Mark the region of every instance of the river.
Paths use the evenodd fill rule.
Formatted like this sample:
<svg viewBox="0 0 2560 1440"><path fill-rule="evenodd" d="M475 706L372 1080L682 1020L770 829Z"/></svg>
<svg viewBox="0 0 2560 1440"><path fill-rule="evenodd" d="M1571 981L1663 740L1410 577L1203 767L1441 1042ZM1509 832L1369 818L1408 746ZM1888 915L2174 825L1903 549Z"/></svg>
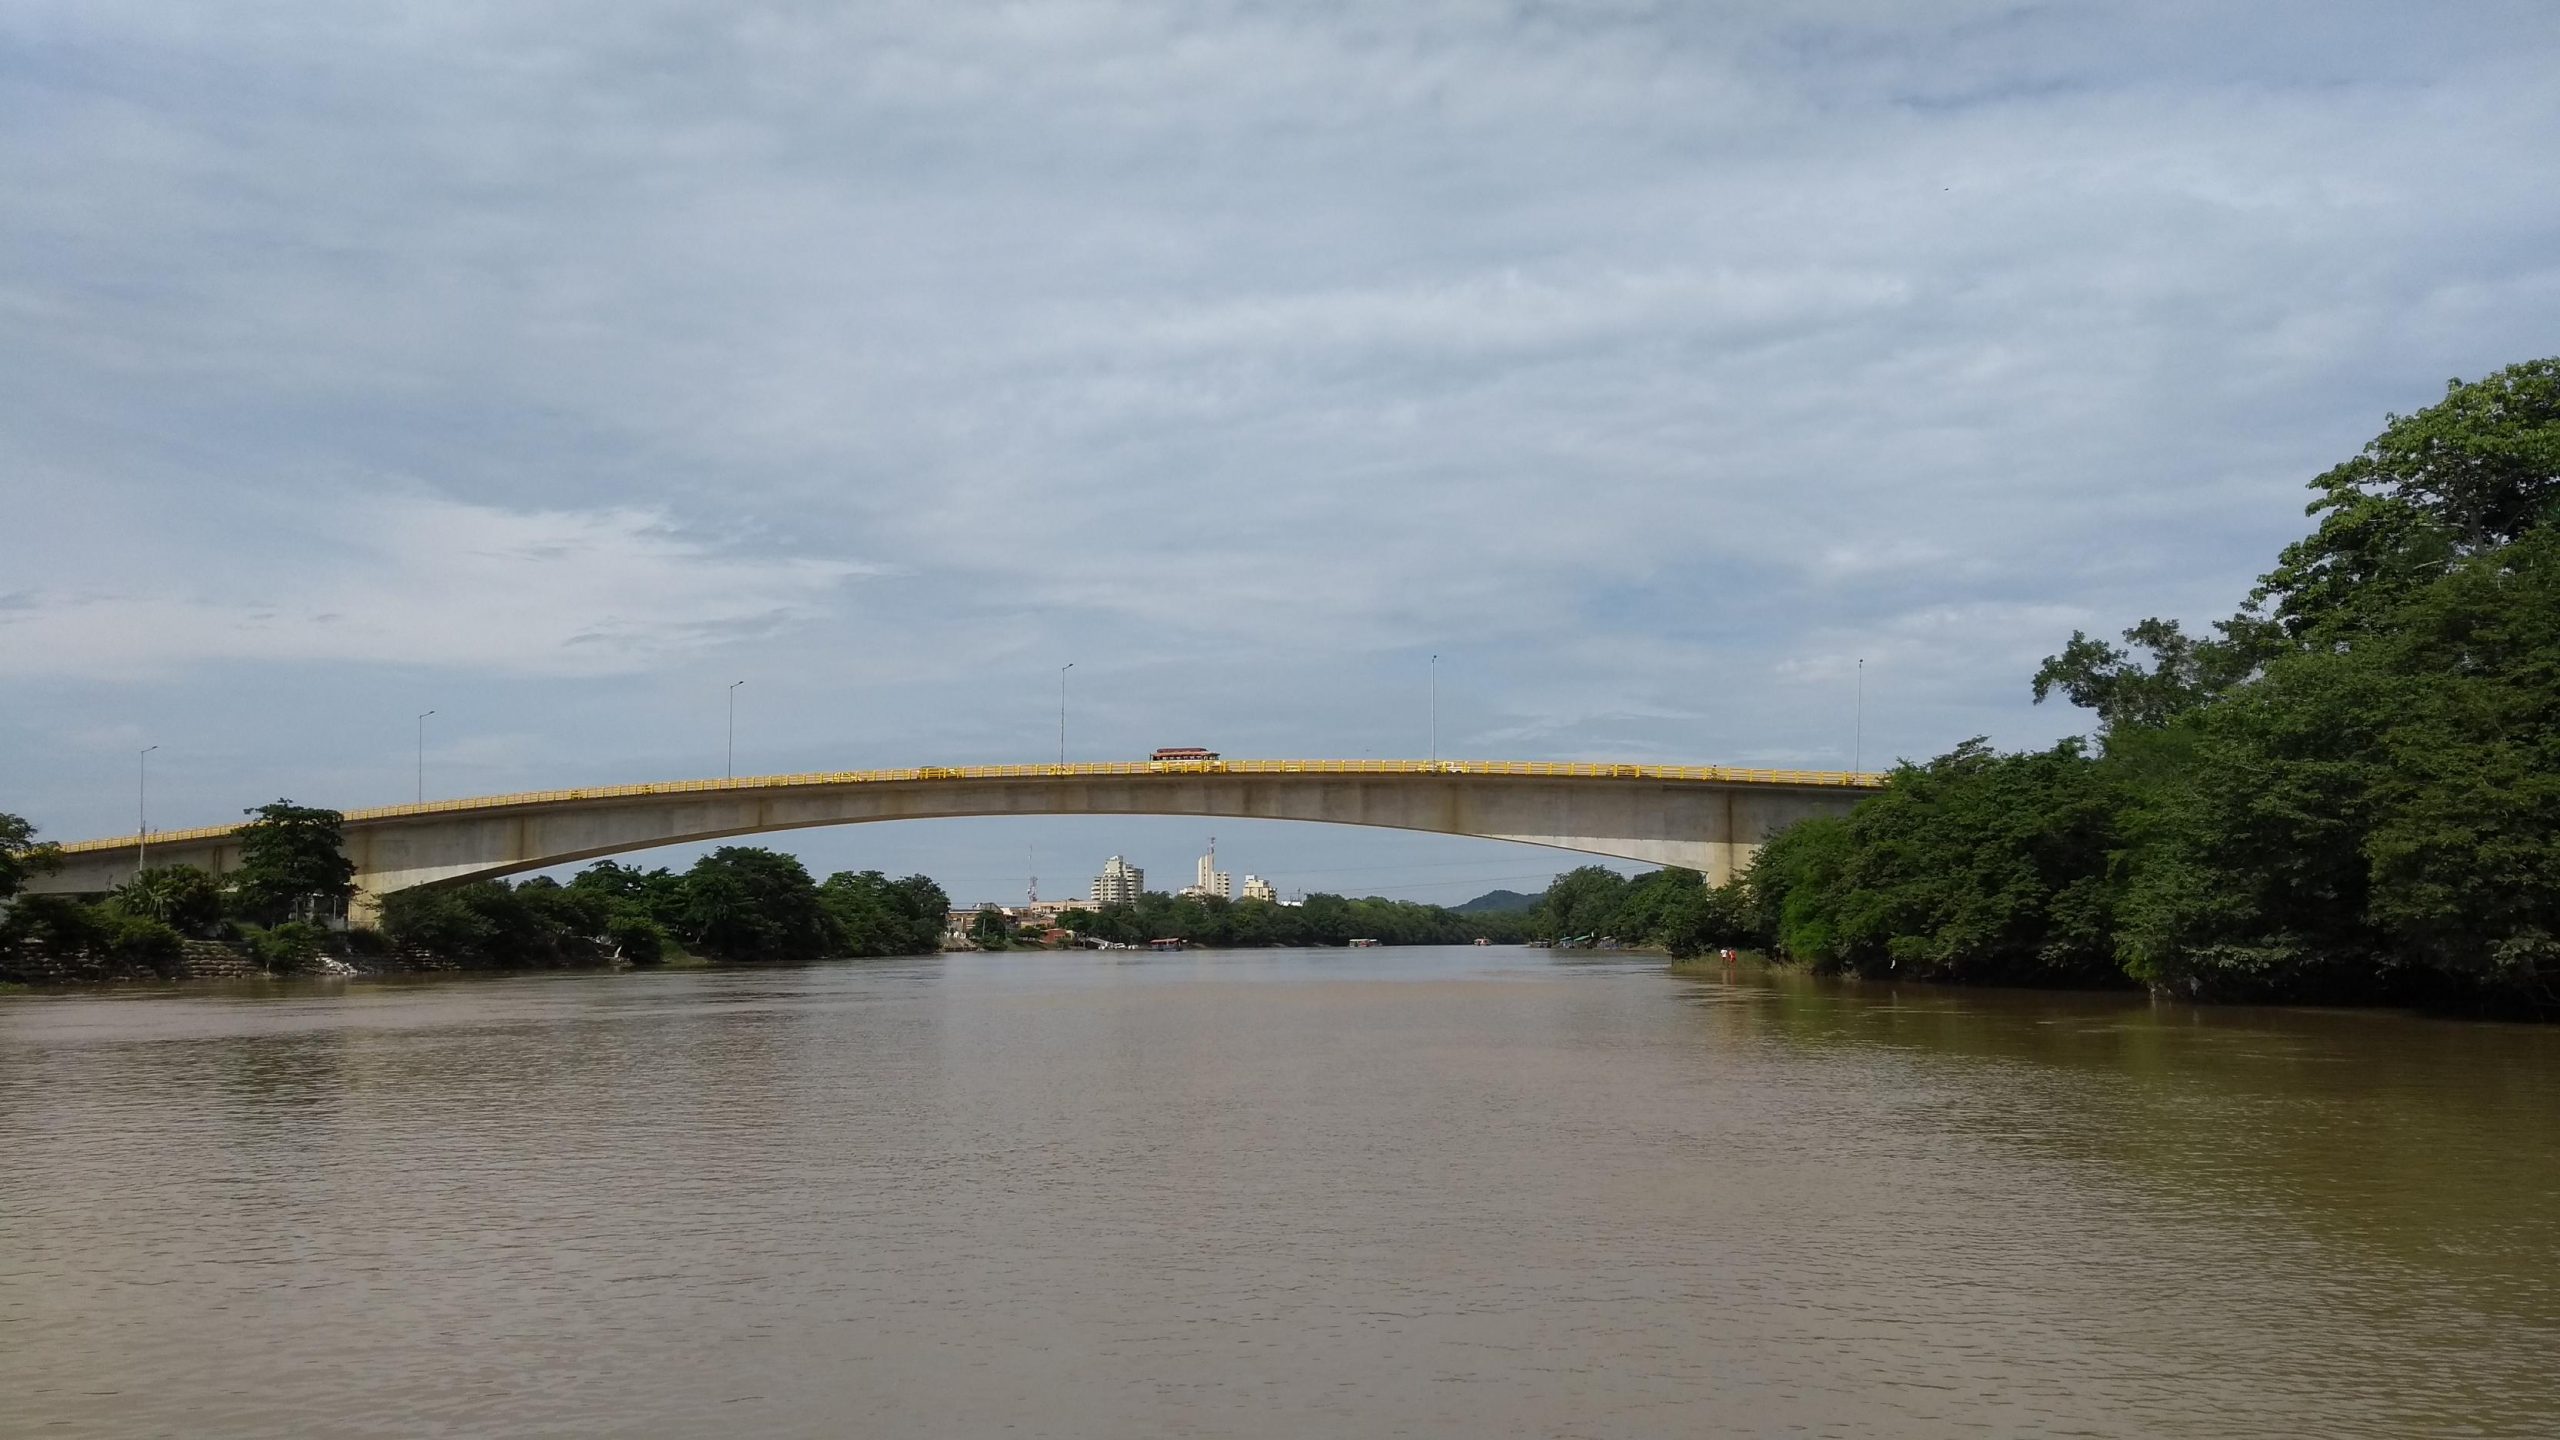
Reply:
<svg viewBox="0 0 2560 1440"><path fill-rule="evenodd" d="M1471 949L948 957L799 967L0 999L0 1434L14 1436L794 1436L2553 1435L2560 1404L2560 1031L2373 1014L2161 1007L2140 999L1823 984L1781 973L1689 980L1642 959Z"/></svg>

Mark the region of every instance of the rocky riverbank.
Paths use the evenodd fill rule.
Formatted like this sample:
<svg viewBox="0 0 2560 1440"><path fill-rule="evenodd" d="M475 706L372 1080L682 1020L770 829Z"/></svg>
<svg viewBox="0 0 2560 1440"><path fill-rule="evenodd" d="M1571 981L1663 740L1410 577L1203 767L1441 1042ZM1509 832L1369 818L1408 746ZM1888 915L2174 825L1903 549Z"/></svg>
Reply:
<svg viewBox="0 0 2560 1440"><path fill-rule="evenodd" d="M242 941L187 940L175 956L155 966L102 949L53 950L36 941L0 951L0 984L33 989L335 977L370 977L457 972L469 968L451 958L412 946L381 953L366 953L358 946L323 951L306 969L283 975L261 963L251 946ZM597 968L621 968L608 962Z"/></svg>

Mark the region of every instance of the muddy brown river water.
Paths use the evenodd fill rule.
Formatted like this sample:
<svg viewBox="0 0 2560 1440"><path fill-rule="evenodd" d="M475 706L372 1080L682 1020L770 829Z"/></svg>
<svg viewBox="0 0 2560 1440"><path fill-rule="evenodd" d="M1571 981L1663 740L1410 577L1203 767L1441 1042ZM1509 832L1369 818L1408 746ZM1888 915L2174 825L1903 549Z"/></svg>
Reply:
<svg viewBox="0 0 2560 1440"><path fill-rule="evenodd" d="M2370 1014L2160 1007L2142 999L1824 985L1781 974L1692 981L1646 961L1474 949L949 957L761 971L697 971L0 999L0 1436L1677 1436L1694 1435L2551 1436L2560 1433L2560 1031Z"/></svg>

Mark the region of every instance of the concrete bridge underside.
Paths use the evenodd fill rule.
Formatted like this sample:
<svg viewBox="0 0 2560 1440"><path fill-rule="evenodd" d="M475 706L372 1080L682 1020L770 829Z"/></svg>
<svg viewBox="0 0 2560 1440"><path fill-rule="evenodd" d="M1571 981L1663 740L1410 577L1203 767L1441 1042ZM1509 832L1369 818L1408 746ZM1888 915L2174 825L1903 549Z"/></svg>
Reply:
<svg viewBox="0 0 2560 1440"><path fill-rule="evenodd" d="M1049 815L1158 815L1286 820L1371 826L1503 840L1699 871L1718 883L1737 871L1766 837L1803 818L1844 812L1878 783L1874 777L1836 773L1495 762L1213 761L1116 765L996 766L764 777L534 793L351 812L345 827L346 850L356 866L360 910L392 890L499 876L663 846L814 827L926 818ZM63 846L64 867L33 888L73 893L112 889L137 869L137 841L126 837ZM147 863L228 871L240 863L236 826L150 836Z"/></svg>

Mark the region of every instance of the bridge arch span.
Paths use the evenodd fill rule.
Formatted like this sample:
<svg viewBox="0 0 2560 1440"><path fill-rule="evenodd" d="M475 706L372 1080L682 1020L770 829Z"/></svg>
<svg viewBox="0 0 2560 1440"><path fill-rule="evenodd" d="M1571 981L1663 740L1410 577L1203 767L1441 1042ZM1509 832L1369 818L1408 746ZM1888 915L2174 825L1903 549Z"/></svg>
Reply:
<svg viewBox="0 0 2560 1440"><path fill-rule="evenodd" d="M1139 815L1264 819L1360 825L1511 841L1646 863L1690 867L1721 883L1766 837L1800 819L1844 812L1881 782L1870 775L1696 767L1469 761L1207 761L953 767L740 778L527 793L349 812L344 835L363 903L404 888L488 878L664 846L820 827L915 819L1048 815ZM41 888L75 892L109 889L135 870L137 839L123 837L64 845L65 867ZM149 861L226 870L238 864L237 825L150 836Z"/></svg>

